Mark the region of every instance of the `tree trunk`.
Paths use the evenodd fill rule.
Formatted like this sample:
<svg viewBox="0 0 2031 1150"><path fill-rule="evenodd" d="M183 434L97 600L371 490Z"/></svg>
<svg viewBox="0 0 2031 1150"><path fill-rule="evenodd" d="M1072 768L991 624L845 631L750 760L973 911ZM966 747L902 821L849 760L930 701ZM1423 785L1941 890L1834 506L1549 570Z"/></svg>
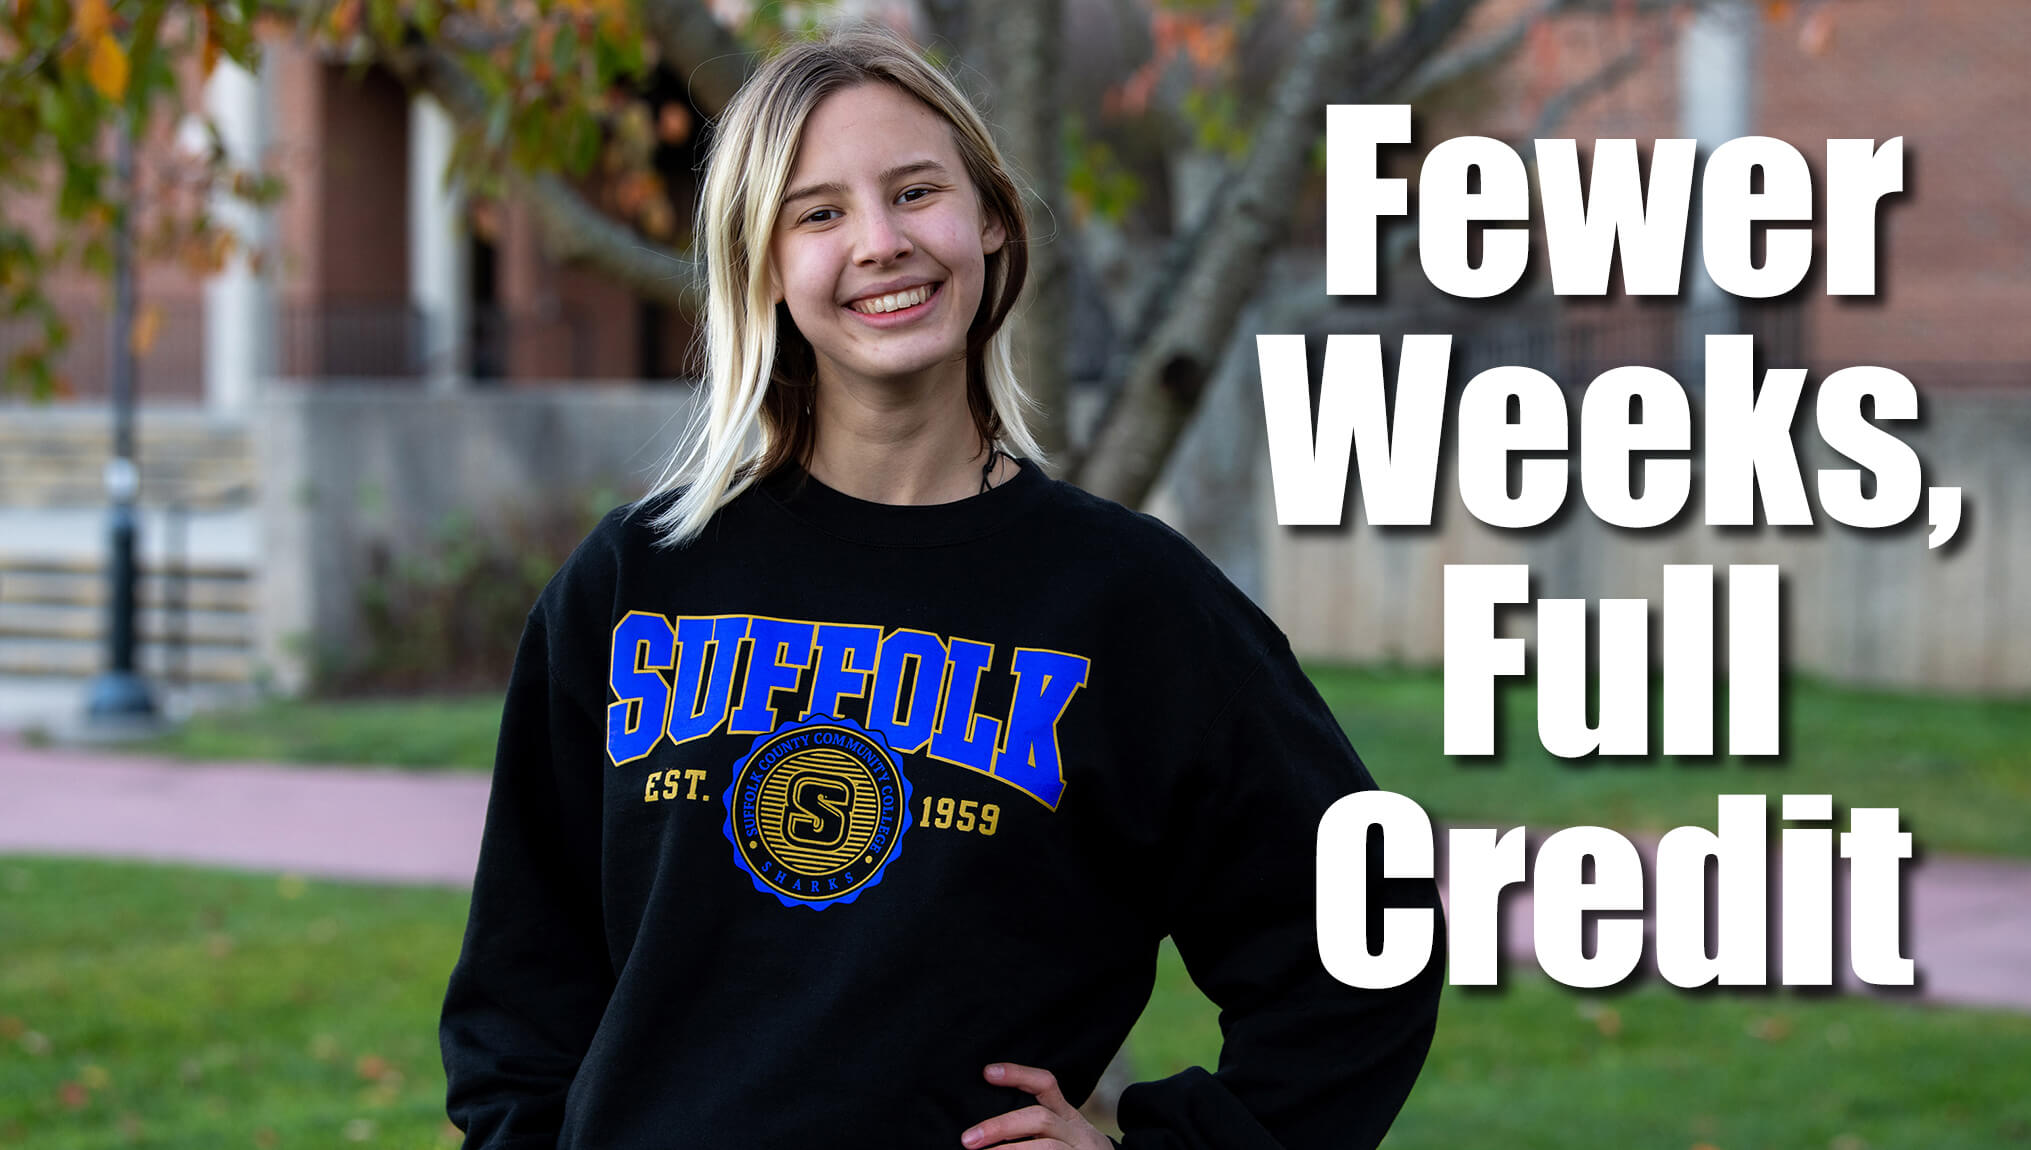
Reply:
<svg viewBox="0 0 2031 1150"><path fill-rule="evenodd" d="M1030 426L1045 454L1056 461L1066 447L1066 354L1070 310L1066 223L1057 206L1062 202L1060 41L1062 34L1062 0L1011 0L988 10L993 46L973 58L994 61L997 119L1008 158L1024 186L1030 229L1028 277L1023 303L1016 317L1016 363L1026 389L1039 406Z"/></svg>
<svg viewBox="0 0 2031 1150"><path fill-rule="evenodd" d="M1375 0L1319 0L1313 28L1300 47L1259 127L1243 171L1199 241L1168 308L1133 357L1125 379L1072 476L1081 487L1129 506L1142 504L1195 411L1248 299L1260 290L1274 250L1287 233L1311 148L1323 131L1321 116L1327 102L1363 102L1381 98L1403 86L1456 30L1480 0L1431 0L1374 52L1362 52L1375 10Z"/></svg>
<svg viewBox="0 0 2031 1150"><path fill-rule="evenodd" d="M1075 477L1078 485L1131 507L1140 506L1196 408L1248 298L1258 290L1273 249L1286 234L1313 141L1321 134L1323 109L1347 61L1358 57L1371 4L1356 0L1321 0L1315 20L1256 135L1245 168L1177 290L1167 313L1135 355L1125 379Z"/></svg>

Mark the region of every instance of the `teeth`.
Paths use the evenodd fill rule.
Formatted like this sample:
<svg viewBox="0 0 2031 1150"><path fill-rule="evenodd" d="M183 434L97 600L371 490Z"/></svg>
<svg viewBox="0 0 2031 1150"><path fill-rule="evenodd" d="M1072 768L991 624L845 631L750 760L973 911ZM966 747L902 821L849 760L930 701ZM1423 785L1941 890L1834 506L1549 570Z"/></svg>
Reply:
<svg viewBox="0 0 2031 1150"><path fill-rule="evenodd" d="M882 314L917 305L927 300L932 292L934 286L929 284L903 291L865 300L856 301L849 305L853 310L865 314Z"/></svg>

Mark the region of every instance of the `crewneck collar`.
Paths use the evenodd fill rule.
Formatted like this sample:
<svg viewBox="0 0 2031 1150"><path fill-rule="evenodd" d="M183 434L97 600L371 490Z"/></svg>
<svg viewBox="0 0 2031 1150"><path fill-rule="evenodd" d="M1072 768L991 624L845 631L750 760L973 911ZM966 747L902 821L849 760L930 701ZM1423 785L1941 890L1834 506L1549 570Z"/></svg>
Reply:
<svg viewBox="0 0 2031 1150"><path fill-rule="evenodd" d="M906 548L947 546L985 537L1005 526L1034 504L1050 482L1028 458L1013 457L1020 467L1016 474L989 490L951 502L925 505L888 504L860 499L831 488L794 463L784 465L757 485L769 500L796 519L832 535L874 545Z"/></svg>

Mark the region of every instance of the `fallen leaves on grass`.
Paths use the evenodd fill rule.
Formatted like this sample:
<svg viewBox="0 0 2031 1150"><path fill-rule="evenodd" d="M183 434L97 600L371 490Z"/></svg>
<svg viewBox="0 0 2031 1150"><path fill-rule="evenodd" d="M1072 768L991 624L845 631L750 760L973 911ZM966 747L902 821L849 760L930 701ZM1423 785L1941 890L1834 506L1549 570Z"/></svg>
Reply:
<svg viewBox="0 0 2031 1150"><path fill-rule="evenodd" d="M1616 1038L1622 1031L1622 1020L1618 1010L1613 1007L1590 1001L1584 1001L1576 1007L1578 1015L1583 1019L1592 1022L1598 1032L1605 1038Z"/></svg>
<svg viewBox="0 0 2031 1150"><path fill-rule="evenodd" d="M1790 1021L1782 1016L1766 1016L1754 1019L1747 1028L1747 1032L1750 1036L1765 1042L1775 1042L1783 1040L1790 1035L1792 1028Z"/></svg>

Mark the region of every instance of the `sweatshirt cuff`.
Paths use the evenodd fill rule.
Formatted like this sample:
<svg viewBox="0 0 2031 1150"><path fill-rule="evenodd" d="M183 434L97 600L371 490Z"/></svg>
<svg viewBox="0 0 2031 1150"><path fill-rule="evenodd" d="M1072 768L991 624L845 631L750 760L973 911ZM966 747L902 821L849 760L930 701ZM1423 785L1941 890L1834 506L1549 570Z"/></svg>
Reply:
<svg viewBox="0 0 2031 1150"><path fill-rule="evenodd" d="M1278 1141L1265 1130L1255 1116L1221 1083L1203 1068L1193 1067L1168 1078L1131 1085L1123 1093L1118 1108L1118 1120L1123 1132L1123 1144L1132 1150L1160 1147L1164 1150L1284 1150Z"/></svg>

